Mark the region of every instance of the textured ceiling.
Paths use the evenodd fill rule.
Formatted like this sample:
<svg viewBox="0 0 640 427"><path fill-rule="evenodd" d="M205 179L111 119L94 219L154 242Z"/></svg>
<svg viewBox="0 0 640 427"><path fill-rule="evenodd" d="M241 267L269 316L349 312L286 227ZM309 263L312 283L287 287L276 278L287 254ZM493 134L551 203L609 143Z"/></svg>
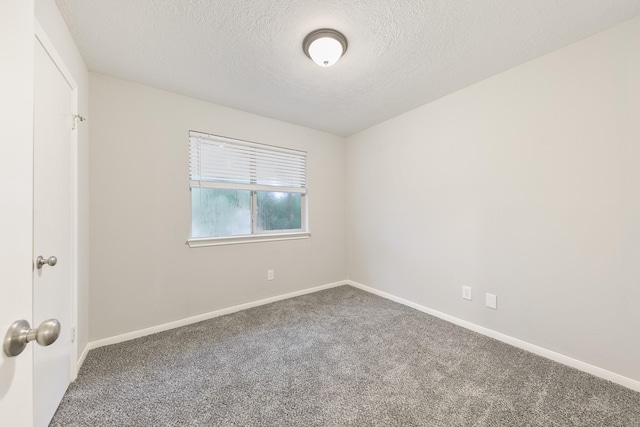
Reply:
<svg viewBox="0 0 640 427"><path fill-rule="evenodd" d="M469 85L631 18L640 13L640 0L249 0L56 0L57 4L90 70L194 97L246 111L342 135L349 135ZM344 57L333 67L321 68L304 55L301 46L303 38L313 30L325 27L337 29L348 37L349 47Z"/></svg>

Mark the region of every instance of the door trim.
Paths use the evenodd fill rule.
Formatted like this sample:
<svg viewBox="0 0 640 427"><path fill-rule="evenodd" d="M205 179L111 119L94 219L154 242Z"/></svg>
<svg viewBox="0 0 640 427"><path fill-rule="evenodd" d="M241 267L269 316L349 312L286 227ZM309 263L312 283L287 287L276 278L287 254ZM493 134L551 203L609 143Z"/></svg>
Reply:
<svg viewBox="0 0 640 427"><path fill-rule="evenodd" d="M71 248L72 252L71 267L72 274L71 293L71 327L74 332L69 363L70 363L70 375L69 382L73 382L77 376L79 365L77 362L78 346L77 320L78 316L78 276L79 272L78 267L78 212L79 206L78 193L78 127L76 124L75 131L71 133L71 158L72 206L72 229ZM36 40L40 43L71 88L73 93L72 100L72 110L74 115L78 115L78 85L53 44L38 21L34 17L34 33ZM73 126L73 118L69 116L69 124Z"/></svg>

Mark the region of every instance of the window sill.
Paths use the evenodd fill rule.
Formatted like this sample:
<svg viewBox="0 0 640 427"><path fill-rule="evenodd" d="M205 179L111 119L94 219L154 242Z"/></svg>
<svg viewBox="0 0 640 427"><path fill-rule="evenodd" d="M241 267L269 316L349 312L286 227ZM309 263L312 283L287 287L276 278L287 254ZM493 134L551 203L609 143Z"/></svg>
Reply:
<svg viewBox="0 0 640 427"><path fill-rule="evenodd" d="M310 237L311 233L309 232L294 232L292 233L266 234L243 236L218 237L204 238L196 238L188 239L187 242L190 248L206 247L213 246L239 244L263 242L268 242L290 240L306 239Z"/></svg>

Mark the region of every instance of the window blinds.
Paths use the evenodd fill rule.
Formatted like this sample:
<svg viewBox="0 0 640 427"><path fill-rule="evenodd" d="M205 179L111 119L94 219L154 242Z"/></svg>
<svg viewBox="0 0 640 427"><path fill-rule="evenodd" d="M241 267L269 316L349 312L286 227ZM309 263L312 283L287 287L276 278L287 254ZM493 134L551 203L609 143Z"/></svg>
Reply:
<svg viewBox="0 0 640 427"><path fill-rule="evenodd" d="M247 190L306 193L306 152L276 147L190 131L189 139L190 165L190 188L223 188Z"/></svg>

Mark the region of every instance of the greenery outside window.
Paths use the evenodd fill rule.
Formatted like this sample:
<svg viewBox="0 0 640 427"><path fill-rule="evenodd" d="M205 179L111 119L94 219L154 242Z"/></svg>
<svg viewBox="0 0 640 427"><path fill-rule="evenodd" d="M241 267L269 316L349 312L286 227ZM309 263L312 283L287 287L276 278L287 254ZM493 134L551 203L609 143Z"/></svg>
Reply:
<svg viewBox="0 0 640 427"><path fill-rule="evenodd" d="M189 137L191 207L191 236L188 243L191 247L227 243L241 243L259 240L277 240L308 237L306 222L306 156L305 152L191 131Z"/></svg>

